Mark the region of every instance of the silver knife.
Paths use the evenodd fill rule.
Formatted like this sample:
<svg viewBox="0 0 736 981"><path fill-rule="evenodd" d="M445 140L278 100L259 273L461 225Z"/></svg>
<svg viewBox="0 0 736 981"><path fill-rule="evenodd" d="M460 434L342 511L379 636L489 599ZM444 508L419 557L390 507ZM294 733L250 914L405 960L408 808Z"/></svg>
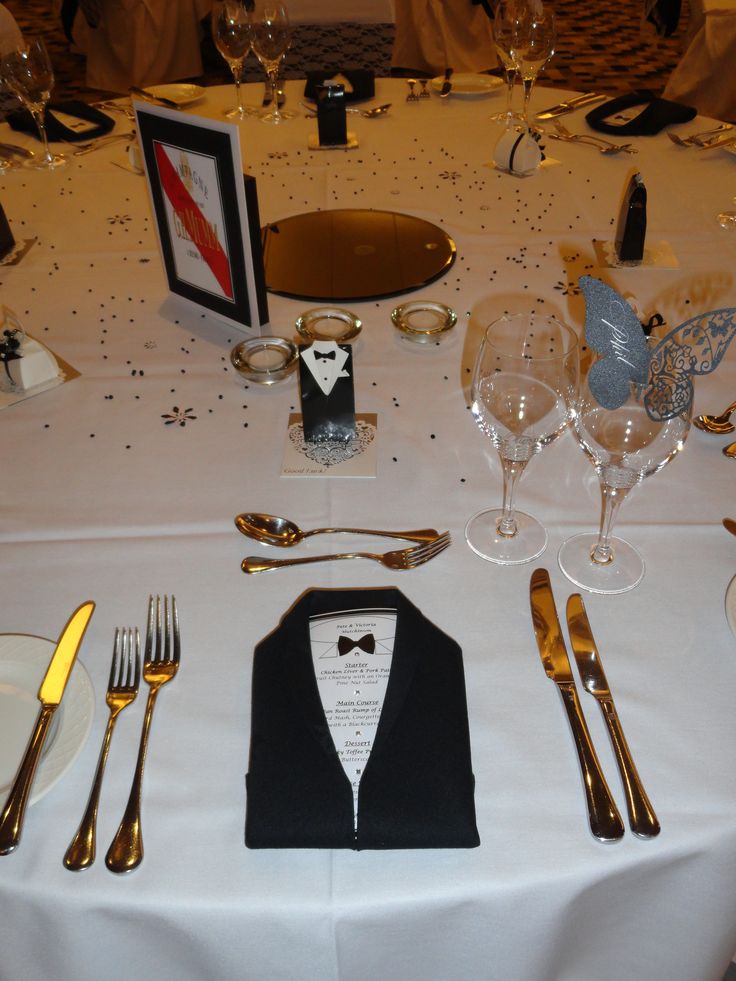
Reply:
<svg viewBox="0 0 736 981"><path fill-rule="evenodd" d="M450 80L453 73L453 68L446 68L444 75L444 79L439 93L441 98L447 97L451 91L452 85Z"/></svg>
<svg viewBox="0 0 736 981"><path fill-rule="evenodd" d="M132 86L129 90L131 94L137 95L145 100L149 101L156 104L160 104L177 110L181 108L179 104L173 100L164 97L158 96L144 89L134 86Z"/></svg>
<svg viewBox="0 0 736 981"><path fill-rule="evenodd" d="M94 602L86 602L76 610L63 630L38 692L41 707L35 727L0 818L0 855L6 855L15 849L20 840L24 816L37 766L52 717L60 702L90 618L95 608Z"/></svg>
<svg viewBox="0 0 736 981"><path fill-rule="evenodd" d="M626 741L592 633L582 598L578 593L569 597L567 604L567 620L571 643L584 688L597 700L607 726L616 757L625 790L630 827L634 834L642 838L652 838L660 833L660 824L644 789L632 758Z"/></svg>
<svg viewBox="0 0 736 981"><path fill-rule="evenodd" d="M549 108L541 111L536 114L536 120L548 120L584 107L588 107L605 100L607 96L594 93L587 93L572 98Z"/></svg>
<svg viewBox="0 0 736 981"><path fill-rule="evenodd" d="M571 730L579 758L587 804L590 829L594 837L602 841L620 840L624 834L624 825L603 774L583 715L560 627L548 572L541 568L532 573L530 585L530 599L533 624L543 666L549 678L555 682L566 709Z"/></svg>

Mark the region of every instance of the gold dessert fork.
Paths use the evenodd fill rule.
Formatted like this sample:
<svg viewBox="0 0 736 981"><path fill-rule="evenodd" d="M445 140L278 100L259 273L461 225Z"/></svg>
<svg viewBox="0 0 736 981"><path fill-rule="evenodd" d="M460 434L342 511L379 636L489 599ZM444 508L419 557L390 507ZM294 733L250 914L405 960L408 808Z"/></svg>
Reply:
<svg viewBox="0 0 736 981"><path fill-rule="evenodd" d="M446 549L451 543L449 532L445 532L432 541L414 547L382 553L354 552L285 559L273 559L251 556L244 559L241 564L242 570L247 573L256 573L295 565L326 561L359 558L371 559L395 570L406 570L422 565Z"/></svg>
<svg viewBox="0 0 736 981"><path fill-rule="evenodd" d="M169 616L168 599L164 595L163 604L163 619L160 597L149 598L148 622L144 656L143 680L149 685L149 691L135 772L128 802L120 825L106 855L106 865L112 872L119 873L130 871L140 864L144 853L140 818L142 781L151 721L157 695L160 688L176 676L180 659L180 640L178 616L175 598L171 596L171 611Z"/></svg>
<svg viewBox="0 0 736 981"><path fill-rule="evenodd" d="M96 823L101 786L113 731L118 715L135 700L138 691L140 675L140 638L138 629L125 628L115 629L112 660L106 699L106 703L110 711L102 746L87 806L79 827L67 850L63 861L67 870L78 871L93 865L96 853Z"/></svg>

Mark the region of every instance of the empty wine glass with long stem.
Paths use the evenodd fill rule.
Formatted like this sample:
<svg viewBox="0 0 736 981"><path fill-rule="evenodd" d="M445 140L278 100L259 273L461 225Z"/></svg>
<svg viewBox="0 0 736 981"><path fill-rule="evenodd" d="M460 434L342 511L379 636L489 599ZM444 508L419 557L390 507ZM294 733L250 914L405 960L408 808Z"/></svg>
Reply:
<svg viewBox="0 0 736 981"><path fill-rule="evenodd" d="M556 41L556 31L554 13L540 4L530 7L526 17L517 23L516 48L515 53L524 93L522 115L525 122L529 126L528 110L534 84L541 70L554 53Z"/></svg>
<svg viewBox="0 0 736 981"><path fill-rule="evenodd" d="M490 439L500 456L503 470L503 507L480 511L467 522L465 534L468 544L481 557L500 564L522 564L535 558L546 548L547 532L537 519L517 510L514 501L515 489L531 458L566 431L578 391L579 367L579 348L577 336L571 328L552 317L529 313L501 317L487 328L477 356L472 383L472 411L479 428Z"/></svg>
<svg viewBox="0 0 736 981"><path fill-rule="evenodd" d="M211 18L213 39L218 51L227 62L231 70L236 89L237 103L235 107L225 110L224 115L231 119L243 119L249 115L255 114L256 110L243 104L241 86L244 64L251 48L251 27L248 11L248 0L223 0L213 4Z"/></svg>
<svg viewBox="0 0 736 981"><path fill-rule="evenodd" d="M43 145L43 155L36 154L24 161L24 166L31 168L51 170L67 165L67 158L62 154L53 154L49 147L45 123L46 106L49 100L54 83L54 74L48 53L42 38L37 38L23 43L23 45L7 53L0 61L0 74L7 86L22 102L34 119Z"/></svg>
<svg viewBox="0 0 736 981"><path fill-rule="evenodd" d="M516 47L517 25L523 9L515 0L502 0L495 9L493 25L493 32L495 48L503 69L506 83L506 109L491 116L491 121L504 121L509 127L515 119L521 119L519 115L513 112L513 94L519 68L516 53Z"/></svg>
<svg viewBox="0 0 736 981"><path fill-rule="evenodd" d="M273 124L279 124L288 119L293 118L294 113L283 109L279 106L278 89L278 79L281 63L291 43L291 34L288 13L285 5L275 0L254 0L250 5L250 20L252 27L252 43L254 52L268 75L269 83L273 94L272 109L261 116L262 121Z"/></svg>
<svg viewBox="0 0 736 981"><path fill-rule="evenodd" d="M575 407L571 427L578 443L594 467L599 478L601 494L601 516L598 534L588 533L575 536L565 542L559 551L558 560L561 570L576 585L596 593L620 593L636 587L644 575L644 563L637 550L625 540L613 536L613 527L621 505L635 486L664 468L683 448L691 424L692 404L672 418L659 421L650 417L644 401L651 379L644 383L630 382L628 399L619 409L602 408L591 392L586 379L581 385L580 397ZM657 345L653 337L649 342L650 348Z"/></svg>

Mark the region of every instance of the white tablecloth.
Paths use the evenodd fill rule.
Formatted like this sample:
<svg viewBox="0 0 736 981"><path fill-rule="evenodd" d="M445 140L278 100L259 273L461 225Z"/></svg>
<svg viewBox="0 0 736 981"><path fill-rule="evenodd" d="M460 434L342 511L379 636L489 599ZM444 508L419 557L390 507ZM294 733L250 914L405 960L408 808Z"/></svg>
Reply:
<svg viewBox="0 0 736 981"><path fill-rule="evenodd" d="M80 657L95 685L97 712L90 738L65 778L29 810L20 848L0 861L0 979L92 981L129 978L345 981L553 981L719 981L736 946L736 646L724 615L724 593L736 567L736 543L719 522L734 511L734 464L720 454L728 439L692 431L682 456L625 502L618 530L641 548L648 570L639 588L619 597L588 596L586 603L632 751L663 828L657 840L601 845L589 835L577 763L562 706L539 661L528 606L529 575L537 564L549 567L559 605L573 589L555 565L557 548L568 535L597 526L599 498L596 476L569 435L534 460L520 486L519 505L542 518L551 535L547 552L533 565L505 569L483 561L463 543L463 526L471 514L501 498L499 461L467 411L470 374L482 327L504 310L534 309L560 315L581 330L584 310L576 279L597 269L591 240L611 238L621 190L634 164L649 189L649 242L668 240L679 267L607 270L604 277L674 323L702 311L735 304L736 235L717 226L715 213L731 205L736 159L725 152L698 153L676 147L664 136L638 139L639 157L602 157L589 147L544 141L552 160L528 180L508 177L489 166L498 129L487 121L504 97L404 103L404 83L380 80L375 94L393 110L381 120L349 119L361 145L354 151L308 152L314 121L299 118L276 130L249 118L242 127L243 159L257 179L263 221L318 208L361 206L405 211L433 220L455 237L459 257L447 275L416 295L450 303L460 315L454 335L442 346L419 349L398 340L389 321L392 300L353 304L365 327L355 345L356 408L379 413L377 479L304 479L279 476L287 416L299 404L296 378L267 390L245 385L228 363L238 333L197 314L171 324L159 312L166 293L143 179L119 168L127 160L119 145L81 158L57 174L14 173L0 179L0 197L18 238L38 237L22 264L0 268L1 297L42 340L80 371L82 377L0 413L1 631L56 637L72 608L89 597L98 602ZM252 649L307 587L394 585L463 647L481 847L469 850L385 852L245 850L243 842ZM126 878L110 875L102 858L127 800L145 699L120 717L101 798L98 862L82 875L66 872L61 859L83 811L105 724L104 698L114 626L144 622L148 592L175 593L181 612L183 654L179 677L161 693L153 720L143 798L144 863ZM245 509L288 515L306 528L332 524L450 528L455 544L437 560L413 572L395 573L369 562L322 564L249 578L239 570L242 556L266 551L237 533L232 517ZM696 385L696 411L720 411L736 391L736 351ZM592 736L620 808L625 801L602 721L591 698L581 693ZM273 332L293 336L294 318L310 304L271 296ZM223 87L190 111L217 115L233 92ZM317 554L355 541L319 538L301 546L298 554ZM533 98L539 109L564 94L540 88ZM298 107L300 83L287 85L290 106Z"/></svg>

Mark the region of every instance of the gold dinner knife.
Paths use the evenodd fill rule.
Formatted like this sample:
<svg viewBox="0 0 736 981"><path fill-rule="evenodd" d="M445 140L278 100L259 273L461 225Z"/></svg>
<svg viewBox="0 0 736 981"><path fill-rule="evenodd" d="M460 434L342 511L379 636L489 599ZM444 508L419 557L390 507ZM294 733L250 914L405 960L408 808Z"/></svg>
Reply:
<svg viewBox="0 0 736 981"><path fill-rule="evenodd" d="M7 855L16 848L20 840L24 816L37 766L52 717L59 705L88 624L95 607L94 602L86 602L77 609L63 630L38 692L41 707L35 727L0 818L0 855Z"/></svg>
<svg viewBox="0 0 736 981"><path fill-rule="evenodd" d="M625 790L630 827L634 834L642 838L656 837L660 831L660 824L645 791L630 753L603 668L582 599L578 593L569 597L567 604L567 620L571 643L584 688L597 700L607 726Z"/></svg>
<svg viewBox="0 0 736 981"><path fill-rule="evenodd" d="M582 711L560 627L548 572L541 568L533 572L530 584L530 599L533 624L543 666L549 678L555 682L565 707L580 763L588 811L590 829L594 837L602 841L615 841L624 837L624 825L601 769Z"/></svg>

